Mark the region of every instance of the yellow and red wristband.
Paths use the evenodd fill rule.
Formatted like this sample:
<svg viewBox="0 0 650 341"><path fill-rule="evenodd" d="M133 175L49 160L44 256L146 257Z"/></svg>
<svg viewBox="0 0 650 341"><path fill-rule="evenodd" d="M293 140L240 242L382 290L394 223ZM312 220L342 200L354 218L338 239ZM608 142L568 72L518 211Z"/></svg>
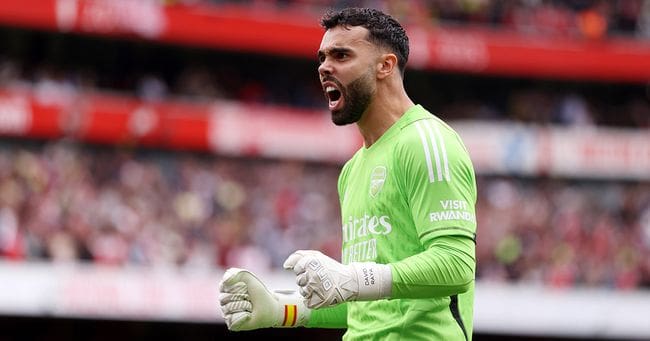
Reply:
<svg viewBox="0 0 650 341"><path fill-rule="evenodd" d="M277 312L277 323L276 327L285 328L289 328L305 326L310 318L311 312L304 304L303 297L295 290L277 290L273 292L277 295L279 306Z"/></svg>
<svg viewBox="0 0 650 341"><path fill-rule="evenodd" d="M284 327L295 327L297 322L298 310L297 305L293 304L285 304L284 307L284 317L282 325Z"/></svg>

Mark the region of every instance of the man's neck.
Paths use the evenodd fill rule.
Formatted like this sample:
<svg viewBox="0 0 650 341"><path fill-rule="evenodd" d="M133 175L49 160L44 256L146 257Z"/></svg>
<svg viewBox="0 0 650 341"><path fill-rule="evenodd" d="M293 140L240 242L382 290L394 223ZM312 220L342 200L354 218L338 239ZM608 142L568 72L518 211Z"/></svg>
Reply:
<svg viewBox="0 0 650 341"><path fill-rule="evenodd" d="M373 101L361 118L357 123L360 132L364 140L364 145L367 149L376 142L393 124L399 120L408 109L415 105L405 92L402 87L400 90L388 95L383 95L378 92L374 97Z"/></svg>

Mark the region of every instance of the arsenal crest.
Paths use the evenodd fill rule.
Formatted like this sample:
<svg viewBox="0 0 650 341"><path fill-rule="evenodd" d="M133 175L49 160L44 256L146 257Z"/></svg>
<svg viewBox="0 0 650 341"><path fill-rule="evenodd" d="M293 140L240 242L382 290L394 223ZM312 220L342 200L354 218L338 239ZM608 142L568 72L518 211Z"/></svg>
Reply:
<svg viewBox="0 0 650 341"><path fill-rule="evenodd" d="M369 193L374 199L377 195L381 190L386 180L387 170L385 166L376 166L371 173L370 185L370 189Z"/></svg>

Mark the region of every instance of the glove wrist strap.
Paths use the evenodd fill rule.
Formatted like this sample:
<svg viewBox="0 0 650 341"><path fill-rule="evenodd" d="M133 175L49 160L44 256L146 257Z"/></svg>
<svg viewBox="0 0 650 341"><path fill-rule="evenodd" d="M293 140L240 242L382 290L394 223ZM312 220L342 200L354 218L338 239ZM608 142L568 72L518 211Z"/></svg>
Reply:
<svg viewBox="0 0 650 341"><path fill-rule="evenodd" d="M280 328L291 328L305 326L309 321L311 310L305 306L303 297L295 290L277 290L273 293L277 294L279 305L278 322L275 327Z"/></svg>
<svg viewBox="0 0 650 341"><path fill-rule="evenodd" d="M373 300L385 298L389 298L391 296L392 286L392 273L389 265L383 264L379 264L372 262L368 262L364 263L352 263L350 264L356 273L359 286L359 293L356 299L360 301Z"/></svg>

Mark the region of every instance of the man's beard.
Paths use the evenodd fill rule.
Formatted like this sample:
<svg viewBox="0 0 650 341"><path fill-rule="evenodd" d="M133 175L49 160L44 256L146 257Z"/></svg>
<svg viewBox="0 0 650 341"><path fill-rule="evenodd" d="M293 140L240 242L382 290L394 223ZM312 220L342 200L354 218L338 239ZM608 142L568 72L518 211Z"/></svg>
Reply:
<svg viewBox="0 0 650 341"><path fill-rule="evenodd" d="M371 80L372 73L368 72L350 83L345 89L341 88L342 95L344 98L344 104L343 108L331 111L332 117L333 124L340 126L355 123L360 119L370 104L373 92L370 80Z"/></svg>

